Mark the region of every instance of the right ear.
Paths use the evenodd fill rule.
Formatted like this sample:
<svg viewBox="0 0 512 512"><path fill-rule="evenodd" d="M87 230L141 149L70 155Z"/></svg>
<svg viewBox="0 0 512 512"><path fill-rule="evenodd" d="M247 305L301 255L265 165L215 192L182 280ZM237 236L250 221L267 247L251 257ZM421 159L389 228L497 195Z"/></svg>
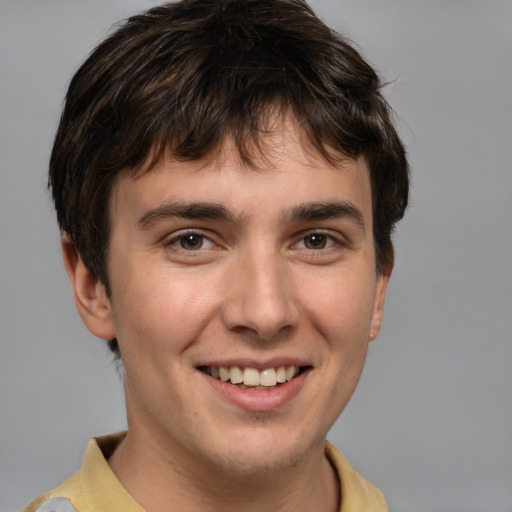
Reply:
<svg viewBox="0 0 512 512"><path fill-rule="evenodd" d="M112 314L110 301L107 295L105 287L92 273L84 263L74 245L65 232L61 238L61 244L64 263L71 285L74 296L75 304L84 324L91 333L100 338L107 340L115 338L115 331L112 319Z"/></svg>

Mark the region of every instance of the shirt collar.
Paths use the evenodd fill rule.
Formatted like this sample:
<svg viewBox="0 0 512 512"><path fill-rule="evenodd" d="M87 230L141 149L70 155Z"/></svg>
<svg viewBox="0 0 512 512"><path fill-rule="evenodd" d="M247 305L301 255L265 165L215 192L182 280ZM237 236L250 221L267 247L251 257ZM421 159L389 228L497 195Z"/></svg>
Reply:
<svg viewBox="0 0 512 512"><path fill-rule="evenodd" d="M107 460L126 435L126 432L91 439L86 450L80 472L80 478L82 497L87 503L87 508L91 510L99 510L106 512L123 510L123 512L144 512L144 510L124 488L111 470ZM336 472L341 486L341 505L340 512L388 512L385 500L381 492L352 469L345 457L332 444L325 442L325 453Z"/></svg>

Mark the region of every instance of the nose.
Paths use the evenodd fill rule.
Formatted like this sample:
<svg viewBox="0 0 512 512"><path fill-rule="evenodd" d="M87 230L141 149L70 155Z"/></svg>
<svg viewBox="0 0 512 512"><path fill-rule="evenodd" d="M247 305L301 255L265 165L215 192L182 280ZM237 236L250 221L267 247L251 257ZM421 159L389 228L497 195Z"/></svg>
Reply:
<svg viewBox="0 0 512 512"><path fill-rule="evenodd" d="M228 292L223 303L221 316L225 326L230 330L238 332L263 341L269 341L275 339L281 334L294 328L297 324L299 317L299 309L295 294L291 272L285 261L272 251L260 251L259 253L245 254L240 255L235 268L231 268L227 284Z"/></svg>

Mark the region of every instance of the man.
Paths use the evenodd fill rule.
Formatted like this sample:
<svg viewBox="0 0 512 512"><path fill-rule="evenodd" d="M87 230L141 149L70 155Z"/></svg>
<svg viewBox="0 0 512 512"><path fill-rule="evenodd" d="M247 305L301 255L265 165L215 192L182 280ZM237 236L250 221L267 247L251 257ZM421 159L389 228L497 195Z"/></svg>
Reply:
<svg viewBox="0 0 512 512"><path fill-rule="evenodd" d="M393 265L392 229L405 211L408 193L408 170L404 149L395 130L375 72L349 44L320 21L302 0L183 0L131 18L96 49L71 81L50 164L50 183L61 229L64 260L80 315L90 332L106 341L122 363L128 420L128 432L91 440L80 471L55 490L35 500L25 511L242 511L385 511L383 494L354 471L340 453L324 440L328 431L349 400L361 374L369 342L380 332L386 289Z"/></svg>

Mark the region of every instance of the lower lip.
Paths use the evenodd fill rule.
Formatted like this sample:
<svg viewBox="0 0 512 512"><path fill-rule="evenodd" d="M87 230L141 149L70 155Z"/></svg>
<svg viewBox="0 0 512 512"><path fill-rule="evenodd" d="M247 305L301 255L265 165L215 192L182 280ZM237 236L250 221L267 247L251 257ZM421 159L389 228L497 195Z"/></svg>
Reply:
<svg viewBox="0 0 512 512"><path fill-rule="evenodd" d="M295 398L301 392L310 370L306 370L291 380L273 389L266 391L254 391L242 389L229 383L213 378L202 372L199 373L206 379L209 385L226 400L241 409L250 412L262 412L275 410L284 406Z"/></svg>

